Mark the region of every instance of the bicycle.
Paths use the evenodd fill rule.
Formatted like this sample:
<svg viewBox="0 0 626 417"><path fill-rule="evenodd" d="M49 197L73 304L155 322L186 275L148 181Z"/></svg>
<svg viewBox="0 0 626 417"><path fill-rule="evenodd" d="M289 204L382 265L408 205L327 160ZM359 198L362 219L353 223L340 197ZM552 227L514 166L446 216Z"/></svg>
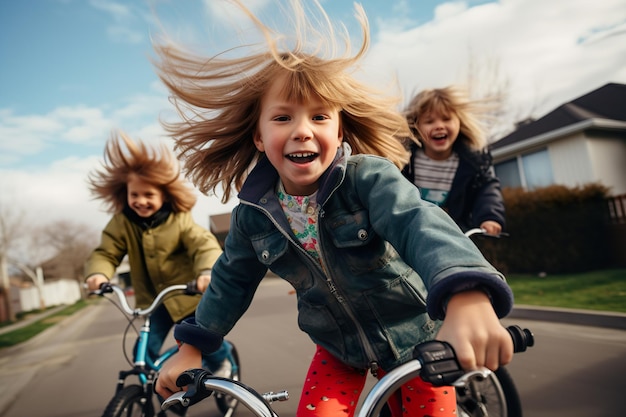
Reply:
<svg viewBox="0 0 626 417"><path fill-rule="evenodd" d="M112 302L128 318L128 325L125 330L122 345L122 349L127 362L133 368L120 371L114 395L107 405L102 417L130 417L134 416L149 417L155 416L155 408L153 402L155 393L153 387L158 373L164 362L177 353L178 349L176 345L169 348L156 359L150 358L148 354L148 339L150 332L150 317L154 310L161 305L167 296L176 293L180 293L191 296L201 294L196 288L195 281L187 284L172 285L162 290L153 301L151 305L145 309L131 308L126 297L124 290L115 284L107 283L102 284L99 290L93 291L88 294L101 296ZM239 402L236 398L225 394L215 395L217 408L226 417L232 416ZM225 340L229 353L227 357L232 364L231 379L238 382L241 377L241 370L238 352L234 344ZM131 360L125 348L128 331L132 326L138 334L138 338L133 360ZM138 332L134 326L134 321L139 318L143 318L142 326ZM139 383L127 384L127 378L133 375L137 377ZM116 294L118 303L104 294ZM165 410L160 410L156 416L165 417Z"/></svg>
<svg viewBox="0 0 626 417"><path fill-rule="evenodd" d="M406 382L418 376L436 386L446 386L451 385L458 389L467 389L476 380L485 380L494 374L485 368L467 372L462 370L457 360L453 349L448 343L435 340L423 343L415 347L413 359L392 370L376 383L369 391L356 415L358 417L378 417L390 396ZM271 392L261 394L241 382L213 376L205 370L193 369L182 372L177 381L177 385L186 386L188 390L175 393L164 401L162 405L163 410L176 404L186 407L193 405L217 392L234 397L257 417L279 417L271 407L271 402L287 400L289 396L287 391ZM513 340L515 352L522 352L534 345L534 337L531 331L517 326L506 327Z"/></svg>
<svg viewBox="0 0 626 417"><path fill-rule="evenodd" d="M523 417L522 406L520 397L512 377L506 368L502 366L483 380L474 380L466 386L456 388L457 402L462 411L469 417L482 416L511 417ZM469 237L477 235L493 238L498 238L508 236L508 234L503 232L498 235L493 235L487 234L485 230L481 228L473 228L465 232L465 235Z"/></svg>

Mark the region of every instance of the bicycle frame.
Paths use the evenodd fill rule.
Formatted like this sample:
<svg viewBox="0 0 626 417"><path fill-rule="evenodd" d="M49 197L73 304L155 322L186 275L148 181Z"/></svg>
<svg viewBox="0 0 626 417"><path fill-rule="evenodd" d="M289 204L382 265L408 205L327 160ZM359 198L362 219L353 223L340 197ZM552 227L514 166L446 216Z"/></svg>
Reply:
<svg viewBox="0 0 626 417"><path fill-rule="evenodd" d="M148 343L150 332L150 316L168 294L176 292L183 292L192 293L190 285L184 284L173 285L167 288L159 294L147 308L143 309L135 308L131 308L122 289L117 286L109 284L104 284L104 286L99 290L92 293L102 296L106 293L114 293L117 297L119 302L118 307L124 313L132 318L143 317L144 321L140 329L134 355L133 366L132 370L120 371L118 379L117 391L121 390L124 386L124 382L129 375L136 375L143 387L152 383L154 377L165 361L175 354L178 350L177 346L171 347L154 360L148 356Z"/></svg>

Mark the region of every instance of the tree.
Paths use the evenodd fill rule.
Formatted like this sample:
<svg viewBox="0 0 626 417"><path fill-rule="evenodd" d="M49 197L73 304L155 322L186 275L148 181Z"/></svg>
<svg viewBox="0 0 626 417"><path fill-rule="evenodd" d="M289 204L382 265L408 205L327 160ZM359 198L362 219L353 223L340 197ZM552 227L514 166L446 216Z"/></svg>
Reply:
<svg viewBox="0 0 626 417"><path fill-rule="evenodd" d="M511 97L511 78L502 72L499 59L492 57L477 58L475 54L470 51L467 72L467 83L470 96L484 103L488 109L486 115L485 126L487 130L487 140L490 144L516 129L520 121L532 119L532 114L537 110L537 103L532 103L529 107L522 108L514 104L515 97Z"/></svg>
<svg viewBox="0 0 626 417"><path fill-rule="evenodd" d="M0 204L0 287L6 295L7 318L11 321L15 321L15 313L12 309L9 295L10 291L9 270L20 271L24 279L32 281L39 291L40 299L43 307L43 279L51 275L56 278L68 278L82 281L83 271L85 261L97 243L98 234L91 227L65 220L59 221L40 227L29 227L25 221L24 212L18 210L13 206L4 205ZM42 278L42 269L46 275Z"/></svg>
<svg viewBox="0 0 626 417"><path fill-rule="evenodd" d="M86 225L63 220L45 226L40 230L41 241L45 246L52 249L54 256L42 264L46 270L45 266L52 263L64 266L63 271L66 277L82 281L84 270L84 265L93 248L97 245L98 233L92 228Z"/></svg>
<svg viewBox="0 0 626 417"><path fill-rule="evenodd" d="M5 295L5 302L7 317L10 321L15 321L15 313L12 308L10 297L10 283L9 279L8 266L10 258L9 252L12 246L21 236L21 232L24 228L24 218L23 213L17 213L13 207L0 203L0 282L2 290Z"/></svg>

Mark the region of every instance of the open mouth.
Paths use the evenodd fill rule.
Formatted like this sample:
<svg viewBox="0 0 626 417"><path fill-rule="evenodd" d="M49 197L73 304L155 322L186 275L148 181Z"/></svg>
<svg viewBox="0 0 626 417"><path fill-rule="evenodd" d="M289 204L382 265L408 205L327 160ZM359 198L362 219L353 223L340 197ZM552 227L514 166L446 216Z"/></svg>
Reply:
<svg viewBox="0 0 626 417"><path fill-rule="evenodd" d="M295 163L305 163L310 162L317 158L319 154L311 152L305 152L301 153L293 153L286 155L286 158Z"/></svg>

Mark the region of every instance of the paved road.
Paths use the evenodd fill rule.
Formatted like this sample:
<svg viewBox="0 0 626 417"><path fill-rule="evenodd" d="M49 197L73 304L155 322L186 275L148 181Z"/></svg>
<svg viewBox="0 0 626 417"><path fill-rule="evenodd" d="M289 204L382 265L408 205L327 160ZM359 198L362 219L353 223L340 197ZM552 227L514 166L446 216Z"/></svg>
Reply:
<svg viewBox="0 0 626 417"><path fill-rule="evenodd" d="M0 415L7 417L95 417L100 415L112 393L118 370L126 368L121 352L122 333L124 326L124 317L104 301L87 308L22 345L0 351ZM518 319L507 319L506 324L514 322L533 329L537 339L537 346L518 356L509 367L522 397L527 417L533 417L599 417L621 415L623 390L622 376L626 373L626 330L530 320L526 317L542 315L541 311L530 309ZM300 385L313 351L312 342L296 327L295 298L284 281L269 279L260 288L251 308L229 336L238 346L243 364L243 380L261 392L288 389L293 399L274 407L281 417L294 416ZM189 417L218 416L210 399L190 409ZM557 321L574 320L583 316L561 314ZM241 408L236 416L245 417L252 414Z"/></svg>

